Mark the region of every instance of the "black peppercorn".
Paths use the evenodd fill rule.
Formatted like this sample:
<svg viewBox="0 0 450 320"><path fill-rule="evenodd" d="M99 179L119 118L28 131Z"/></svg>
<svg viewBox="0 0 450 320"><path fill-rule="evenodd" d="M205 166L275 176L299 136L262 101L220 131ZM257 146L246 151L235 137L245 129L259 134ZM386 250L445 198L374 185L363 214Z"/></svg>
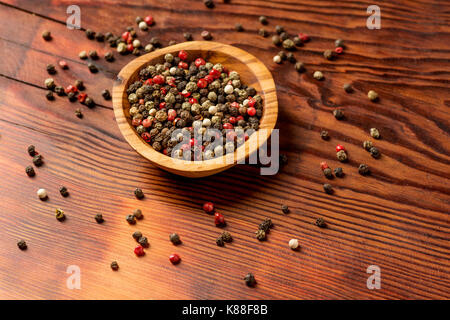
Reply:
<svg viewBox="0 0 450 320"><path fill-rule="evenodd" d="M303 46L303 41L298 37L294 37L293 40L294 44L297 46Z"/></svg>
<svg viewBox="0 0 450 320"><path fill-rule="evenodd" d="M96 60L99 58L99 57L96 51L94 50L90 50L92 51L89 51L88 55L91 59Z"/></svg>
<svg viewBox="0 0 450 320"><path fill-rule="evenodd" d="M330 137L329 136L328 131L324 130L323 129L320 133L321 138L324 140L329 140Z"/></svg>
<svg viewBox="0 0 450 320"><path fill-rule="evenodd" d="M324 174L327 179L332 179L333 177L332 170L329 168L325 168L323 171Z"/></svg>
<svg viewBox="0 0 450 320"><path fill-rule="evenodd" d="M342 120L344 118L344 114L342 110L340 109L336 109L332 111L334 112L333 113L334 117L338 120Z"/></svg>
<svg viewBox="0 0 450 320"><path fill-rule="evenodd" d="M54 65L52 64L47 64L46 69L49 74L54 74L56 73L56 69Z"/></svg>
<svg viewBox="0 0 450 320"><path fill-rule="evenodd" d="M258 30L258 34L263 37L268 37L269 34L268 31L267 31L263 28L262 28Z"/></svg>
<svg viewBox="0 0 450 320"><path fill-rule="evenodd" d="M169 238L172 243L176 245L177 244L181 243L181 241L179 235L175 233L171 233L173 234L170 234Z"/></svg>
<svg viewBox="0 0 450 320"><path fill-rule="evenodd" d="M281 39L278 35L274 35L273 37L272 35L272 43L277 46L281 45L282 44L282 40Z"/></svg>
<svg viewBox="0 0 450 320"><path fill-rule="evenodd" d="M332 194L333 193L333 189L331 185L329 184L324 184L323 187L324 191L328 194Z"/></svg>
<svg viewBox="0 0 450 320"><path fill-rule="evenodd" d="M206 30L201 32L201 37L205 40L211 40L212 38L212 36L210 32Z"/></svg>
<svg viewBox="0 0 450 320"><path fill-rule="evenodd" d="M101 94L102 94L102 95L105 100L109 100L111 99L111 95L109 91L106 89L104 90L103 90Z"/></svg>
<svg viewBox="0 0 450 320"><path fill-rule="evenodd" d="M27 245L25 241L24 240L20 240L17 242L17 246L18 246L20 250L25 250L27 249Z"/></svg>
<svg viewBox="0 0 450 320"><path fill-rule="evenodd" d="M69 194L68 190L65 186L61 186L59 189L60 194L64 197L67 197Z"/></svg>
<svg viewBox="0 0 450 320"><path fill-rule="evenodd" d="M304 63L302 62L297 62L295 65L295 67L296 71L300 73L305 71Z"/></svg>
<svg viewBox="0 0 450 320"><path fill-rule="evenodd" d="M99 42L103 42L105 38L105 37L102 33L98 32L95 34L95 39Z"/></svg>
<svg viewBox="0 0 450 320"><path fill-rule="evenodd" d="M64 88L61 86L56 86L54 90L55 90L55 93L59 96L65 96L66 94Z"/></svg>
<svg viewBox="0 0 450 320"><path fill-rule="evenodd" d="M217 246L223 247L225 245L224 241L221 236L217 238L216 241Z"/></svg>
<svg viewBox="0 0 450 320"><path fill-rule="evenodd" d="M263 230L260 229L256 231L256 238L260 241L262 241L266 239L266 232Z"/></svg>
<svg viewBox="0 0 450 320"><path fill-rule="evenodd" d="M318 218L315 222L316 226L320 227L321 228L325 228L326 226L326 224L323 218Z"/></svg>
<svg viewBox="0 0 450 320"><path fill-rule="evenodd" d="M378 159L381 155L381 154L377 148L375 147L371 147L369 151L371 156L376 159Z"/></svg>
<svg viewBox="0 0 450 320"><path fill-rule="evenodd" d="M96 222L100 224L104 222L104 221L103 217L101 213L97 213L94 218L95 218Z"/></svg>
<svg viewBox="0 0 450 320"><path fill-rule="evenodd" d="M358 168L358 172L362 175L366 175L370 174L370 170L368 166L365 164L360 164Z"/></svg>
<svg viewBox="0 0 450 320"><path fill-rule="evenodd" d="M105 53L104 56L105 60L109 62L115 61L114 60L114 56L112 52L109 51Z"/></svg>
<svg viewBox="0 0 450 320"><path fill-rule="evenodd" d="M214 4L213 0L204 0L203 2L206 7L209 8L214 8Z"/></svg>
<svg viewBox="0 0 450 320"><path fill-rule="evenodd" d="M119 268L119 266L117 262L116 261L112 261L110 267L111 265L111 269L114 271L117 271Z"/></svg>
<svg viewBox="0 0 450 320"><path fill-rule="evenodd" d="M348 157L346 151L342 150L341 150L336 153L336 155L338 160L342 162L343 162L347 161Z"/></svg>
<svg viewBox="0 0 450 320"><path fill-rule="evenodd" d="M343 40L339 39L338 38L335 42L335 47L340 47L344 48L344 44Z"/></svg>
<svg viewBox="0 0 450 320"><path fill-rule="evenodd" d="M259 229L264 231L266 232L270 231L268 230L273 227L273 224L270 218L266 218L259 226Z"/></svg>
<svg viewBox="0 0 450 320"><path fill-rule="evenodd" d="M141 246L145 248L149 247L149 245L147 237L143 236L141 236L138 240L138 242Z"/></svg>
<svg viewBox="0 0 450 320"><path fill-rule="evenodd" d="M82 119L80 118L83 118L83 114L80 108L78 108L75 110L75 114L78 118Z"/></svg>
<svg viewBox="0 0 450 320"><path fill-rule="evenodd" d="M280 33L284 32L284 27L279 25L276 25L275 28L275 30L277 34L282 34Z"/></svg>
<svg viewBox="0 0 450 320"><path fill-rule="evenodd" d="M278 55L282 60L286 60L287 59L287 55L286 52L282 51L281 50L278 54Z"/></svg>
<svg viewBox="0 0 450 320"><path fill-rule="evenodd" d="M282 212L286 214L289 213L290 210L289 209L287 205L283 204L281 207Z"/></svg>
<svg viewBox="0 0 450 320"><path fill-rule="evenodd" d="M256 285L256 281L254 275L252 273L248 273L244 278L244 280L247 286L252 287L254 287Z"/></svg>
<svg viewBox="0 0 450 320"><path fill-rule="evenodd" d="M264 25L267 25L268 23L268 21L266 17L264 16L260 16L259 18L259 22Z"/></svg>
<svg viewBox="0 0 450 320"><path fill-rule="evenodd" d="M49 89L46 93L46 96L47 100L52 101L50 100L54 100L54 96L52 91L50 90Z"/></svg>
<svg viewBox="0 0 450 320"><path fill-rule="evenodd" d="M134 193L137 199L141 199L144 198L144 194L142 190L143 189L137 188L134 191Z"/></svg>
<svg viewBox="0 0 450 320"><path fill-rule="evenodd" d="M346 83L343 87L346 92L349 93L353 92L353 88L352 88L351 84Z"/></svg>
<svg viewBox="0 0 450 320"><path fill-rule="evenodd" d="M235 30L239 32L245 31L244 30L244 29L241 23L236 23L235 26Z"/></svg>
<svg viewBox="0 0 450 320"><path fill-rule="evenodd" d="M292 52L288 52L286 56L287 61L292 62L290 63L295 63L296 61L296 59L293 53Z"/></svg>
<svg viewBox="0 0 450 320"><path fill-rule="evenodd" d="M186 41L192 41L193 39L193 37L191 33L187 32L186 31L183 35L183 37L184 37Z"/></svg>
<svg viewBox="0 0 450 320"><path fill-rule="evenodd" d="M76 85L77 89L81 91L85 89L84 84L82 80L76 80L75 83L75 87Z"/></svg>
<svg viewBox="0 0 450 320"><path fill-rule="evenodd" d="M130 224L132 225L136 223L136 219L134 215L131 214L126 216L126 221Z"/></svg>
<svg viewBox="0 0 450 320"><path fill-rule="evenodd" d="M141 209L136 209L133 211L133 215L137 218L136 219L140 220L143 219L144 216L143 215Z"/></svg>
<svg viewBox="0 0 450 320"><path fill-rule="evenodd" d="M76 93L71 91L71 93L70 91L67 95L70 102L75 102L77 100L77 96Z"/></svg>
<svg viewBox="0 0 450 320"><path fill-rule="evenodd" d="M224 242L228 243L232 242L232 237L230 232L226 231L224 231L221 236L221 238L222 238Z"/></svg>
<svg viewBox="0 0 450 320"><path fill-rule="evenodd" d="M89 39L93 40L95 37L95 32L93 30L89 29L88 28L85 32L88 39Z"/></svg>
<svg viewBox="0 0 450 320"><path fill-rule="evenodd" d="M31 166L27 166L25 169L26 173L29 177L33 177L35 176L35 172L33 167Z"/></svg>
<svg viewBox="0 0 450 320"><path fill-rule="evenodd" d="M88 67L90 72L92 73L96 73L98 72L98 68L92 63L88 63Z"/></svg>
<svg viewBox="0 0 450 320"><path fill-rule="evenodd" d="M344 176L344 173L342 168L340 167L334 169L334 173L336 177L340 177L340 178Z"/></svg>
<svg viewBox="0 0 450 320"><path fill-rule="evenodd" d="M47 30L46 30L42 32L42 36L45 41L50 41L52 39L51 32Z"/></svg>
<svg viewBox="0 0 450 320"><path fill-rule="evenodd" d="M34 156L32 162L33 160L34 166L35 164L38 168L39 167L43 164L42 155L39 154Z"/></svg>
<svg viewBox="0 0 450 320"><path fill-rule="evenodd" d="M84 103L87 107L92 108L95 106L95 103L93 99L89 97L86 97L85 101Z"/></svg>
<svg viewBox="0 0 450 320"><path fill-rule="evenodd" d="M28 154L31 156L35 156L36 154L35 146L33 145L29 145L27 149Z"/></svg>
<svg viewBox="0 0 450 320"><path fill-rule="evenodd" d="M132 235L133 238L137 241L143 236L141 232L139 231L135 231Z"/></svg>

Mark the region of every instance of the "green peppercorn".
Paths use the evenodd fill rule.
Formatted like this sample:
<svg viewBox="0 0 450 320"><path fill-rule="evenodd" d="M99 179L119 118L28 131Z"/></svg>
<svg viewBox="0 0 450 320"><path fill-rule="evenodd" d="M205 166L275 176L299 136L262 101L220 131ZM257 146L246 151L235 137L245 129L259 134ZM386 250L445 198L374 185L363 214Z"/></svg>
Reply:
<svg viewBox="0 0 450 320"><path fill-rule="evenodd" d="M81 118L79 119L83 118L83 114L81 109L79 108L78 107L75 111L75 115L79 118Z"/></svg>
<svg viewBox="0 0 450 320"><path fill-rule="evenodd" d="M27 249L27 245L25 241L23 240L19 240L17 243L18 248L21 250L25 250Z"/></svg>
<svg viewBox="0 0 450 320"><path fill-rule="evenodd" d="M28 166L25 168L26 174L30 177L34 177L35 175L35 171L33 167L32 166Z"/></svg>
<svg viewBox="0 0 450 320"><path fill-rule="evenodd" d="M304 63L302 62L297 62L295 65L295 67L296 71L300 73L305 71Z"/></svg>
<svg viewBox="0 0 450 320"><path fill-rule="evenodd" d="M369 100L374 101L378 100L378 95L375 91L371 90L370 90L367 95L368 95Z"/></svg>
<svg viewBox="0 0 450 320"><path fill-rule="evenodd" d="M236 23L235 26L235 30L239 32L243 32L244 30L244 29L241 23Z"/></svg>
<svg viewBox="0 0 450 320"><path fill-rule="evenodd" d="M131 214L126 216L126 220L130 225L134 225L136 223L136 219L134 215Z"/></svg>
<svg viewBox="0 0 450 320"><path fill-rule="evenodd" d="M65 186L61 186L59 189L59 191L61 195L61 196L65 197L69 196L69 194L68 190Z"/></svg>
<svg viewBox="0 0 450 320"><path fill-rule="evenodd" d="M98 68L92 63L88 63L88 67L90 72L92 73L96 73L98 72Z"/></svg>
<svg viewBox="0 0 450 320"><path fill-rule="evenodd" d="M34 165L38 167L42 166L43 162L42 155L39 154L34 156L32 162L33 160Z"/></svg>
<svg viewBox="0 0 450 320"><path fill-rule="evenodd" d="M334 112L333 113L334 117L338 120L342 120L344 118L344 114L342 110L340 109L336 109L332 111Z"/></svg>
<svg viewBox="0 0 450 320"><path fill-rule="evenodd" d="M321 228L325 228L326 226L326 224L323 218L319 218L315 221L315 225Z"/></svg>
<svg viewBox="0 0 450 320"><path fill-rule="evenodd" d="M119 266L117 262L116 261L112 261L110 267L111 265L111 269L114 271L117 271L119 268Z"/></svg>
<svg viewBox="0 0 450 320"><path fill-rule="evenodd" d="M378 159L381 155L381 154L377 148L375 147L371 147L369 151L371 156L376 159Z"/></svg>
<svg viewBox="0 0 450 320"><path fill-rule="evenodd" d="M133 238L137 241L143 236L141 232L139 231L135 231L132 235Z"/></svg>
<svg viewBox="0 0 450 320"><path fill-rule="evenodd" d="M46 69L48 73L52 75L52 74L56 74L57 71L56 70L55 66L52 64L47 64Z"/></svg>
<svg viewBox="0 0 450 320"><path fill-rule="evenodd" d="M288 206L284 204L281 206L281 209L284 214L288 214L289 212L290 211Z"/></svg>
<svg viewBox="0 0 450 320"><path fill-rule="evenodd" d="M136 209L133 211L133 215L137 218L136 219L140 220L143 219L144 216L143 215L141 209Z"/></svg>
<svg viewBox="0 0 450 320"><path fill-rule="evenodd" d="M329 168L325 168L323 171L324 174L327 179L332 179L333 177L332 170Z"/></svg>
<svg viewBox="0 0 450 320"><path fill-rule="evenodd" d="M268 20L267 20L266 16L260 16L259 18L259 22L264 25L267 25L268 24Z"/></svg>
<svg viewBox="0 0 450 320"><path fill-rule="evenodd" d="M352 88L351 84L346 83L343 87L346 92L349 93L353 92L353 88Z"/></svg>
<svg viewBox="0 0 450 320"><path fill-rule="evenodd" d="M219 236L216 240L217 247L218 246L223 247L225 244L223 239L222 236Z"/></svg>
<svg viewBox="0 0 450 320"><path fill-rule="evenodd" d="M103 217L101 213L97 213L94 218L95 218L96 222L100 224L104 222L104 221Z"/></svg>
<svg viewBox="0 0 450 320"><path fill-rule="evenodd" d="M328 60L332 60L334 57L334 52L331 50L325 50L323 54L324 58L326 58Z"/></svg>
<svg viewBox="0 0 450 320"><path fill-rule="evenodd" d="M320 133L320 137L324 140L329 140L330 137L329 136L328 131L324 130L323 129Z"/></svg>
<svg viewBox="0 0 450 320"><path fill-rule="evenodd" d="M143 189L137 188L134 191L134 193L137 199L142 199L144 198L144 194L142 190Z"/></svg>
<svg viewBox="0 0 450 320"><path fill-rule="evenodd" d="M51 32L47 30L44 30L42 33L42 38L46 41L50 41L52 39Z"/></svg>
<svg viewBox="0 0 450 320"><path fill-rule="evenodd" d="M258 34L263 37L268 37L269 35L268 30L267 32L264 28L260 28L258 31Z"/></svg>
<svg viewBox="0 0 450 320"><path fill-rule="evenodd" d="M338 151L336 155L338 160L342 162L345 162L348 158L346 151L342 150L341 150L339 151Z"/></svg>
<svg viewBox="0 0 450 320"><path fill-rule="evenodd" d="M373 138L378 139L380 138L380 134L378 129L374 128L371 128L370 130L370 134Z"/></svg>
<svg viewBox="0 0 450 320"><path fill-rule="evenodd" d="M88 28L85 32L86 35L88 39L93 40L95 37L95 32L93 30L89 29Z"/></svg>
<svg viewBox="0 0 450 320"><path fill-rule="evenodd" d="M44 83L45 83L46 88L50 90L54 90L54 89L56 85L53 79L51 78L47 78L49 79L46 79Z"/></svg>
<svg viewBox="0 0 450 320"><path fill-rule="evenodd" d="M226 231L224 231L221 236L221 238L222 238L224 242L228 243L232 242L232 237L230 232Z"/></svg>
<svg viewBox="0 0 450 320"><path fill-rule="evenodd" d="M147 248L149 247L149 245L147 237L143 236L141 236L138 240L138 242L142 247Z"/></svg>
<svg viewBox="0 0 450 320"><path fill-rule="evenodd" d="M260 229L256 231L256 238L260 241L262 241L266 239L266 232L263 230Z"/></svg>
<svg viewBox="0 0 450 320"><path fill-rule="evenodd" d="M287 39L283 41L283 45L282 43L284 49L289 50L293 50L295 49L295 45L293 41L291 39Z"/></svg>
<svg viewBox="0 0 450 320"><path fill-rule="evenodd" d="M333 193L333 189L331 185L327 183L328 184L324 184L323 187L324 191L328 194L332 194Z"/></svg>
<svg viewBox="0 0 450 320"><path fill-rule="evenodd" d="M244 278L244 280L247 286L252 287L254 287L256 285L256 281L254 275L252 273L248 273Z"/></svg>
<svg viewBox="0 0 450 320"><path fill-rule="evenodd" d="M363 144L363 148L368 151L373 147L373 143L372 142L367 140L368 141L364 141Z"/></svg>
<svg viewBox="0 0 450 320"><path fill-rule="evenodd" d="M340 178L344 176L344 173L342 168L340 167L338 167L334 169L334 173L336 177L340 177Z"/></svg>
<svg viewBox="0 0 450 320"><path fill-rule="evenodd" d="M61 222L65 220L66 218L66 217L63 210L59 208L56 209L56 214L55 216L57 220Z"/></svg>
<svg viewBox="0 0 450 320"><path fill-rule="evenodd" d="M370 174L370 170L368 166L365 164L360 164L358 168L358 172L362 175L366 175Z"/></svg>
<svg viewBox="0 0 450 320"><path fill-rule="evenodd" d="M102 95L105 100L109 100L111 99L111 95L109 91L110 90L104 89L101 94L102 94Z"/></svg>
<svg viewBox="0 0 450 320"><path fill-rule="evenodd" d="M171 234L170 234L169 238L171 242L175 245L180 244L181 242L179 235L177 233L173 233Z"/></svg>

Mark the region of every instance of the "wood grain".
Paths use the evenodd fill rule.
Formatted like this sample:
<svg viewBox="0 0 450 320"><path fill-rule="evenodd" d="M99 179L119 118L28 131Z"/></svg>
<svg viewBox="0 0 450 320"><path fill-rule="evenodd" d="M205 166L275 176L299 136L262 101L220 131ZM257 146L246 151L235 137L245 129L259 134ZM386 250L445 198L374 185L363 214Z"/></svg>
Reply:
<svg viewBox="0 0 450 320"><path fill-rule="evenodd" d="M367 6L374 3L362 1L232 1L209 10L199 1L80 1L83 28L119 34L139 15L154 14L157 23L148 34L138 31L142 43L157 35L166 45L170 40L182 41L182 31L192 32L196 40L203 29L211 31L216 41L242 48L260 59L271 71L277 87L281 149L290 160L277 176L260 176L256 166L237 166L215 176L193 180L168 174L143 160L123 139L114 120L111 101L102 101L101 90L112 87L116 74L134 57L117 55L115 64L99 60L100 73L92 75L77 55L80 50L96 49L101 55L110 49L103 44L87 40L82 31L65 28L67 2L10 0L0 3L0 18L8 24L2 24L0 78L0 200L0 298L24 299L101 299L441 299L450 297L449 262L450 145L449 140L450 8L445 1L381 1L382 29L369 31L365 26ZM268 16L271 35L275 25L283 25L289 33L306 32L313 39L294 54L305 63L307 72L298 75L291 64L275 65L271 58L280 50L258 35L260 14ZM70 70L58 70L54 81L66 85L81 77L86 82L87 92L100 105L93 109L83 108L85 119L77 119L73 112L79 105L61 97L49 103L44 96L45 65L63 58L69 62ZM342 166L347 176L331 181L336 193L329 197L321 188L326 181L318 165L325 159L332 168L342 165L335 158L334 146L340 142L346 147L351 161ZM201 212L201 203L212 199L227 220L234 242L221 249L213 243L221 230L214 226L212 217ZM371 127L378 127L383 138L374 142L383 154L379 160L372 159L361 146ZM33 143L46 161L32 180L25 175L24 167L32 162L25 149ZM130 234L138 228L148 237L151 245L142 260L132 253L135 243ZM66 267L78 264L82 273L82 289L73 291L66 288ZM382 290L368 290L366 268L375 263L382 271ZM258 243L253 233L263 218L271 217L275 225L266 242ZM324 50L333 47L335 38L345 39L346 52L330 63L321 56ZM124 216L139 206L146 217L134 227L127 225ZM258 280L257 288L247 288L241 278L252 271ZM362 161L370 166L373 175L361 178L356 169ZM69 219L61 224L53 217L56 206L64 209ZM43 186L50 192L49 202L41 202L34 193ZM183 245L175 248L167 238L172 231L180 234ZM299 238L302 250L293 253L287 246L288 239ZM181 254L182 264L173 267L167 260L173 251ZM346 120L337 122L330 112L337 107L344 109ZM366 93L373 88L381 95L378 103L367 101ZM133 198L133 188L141 187L147 195L142 202ZM65 200L56 192L61 184L67 185L71 195ZM320 230L312 224L317 217L324 217L329 227ZM39 35L45 29L51 30L55 38L47 44ZM16 241L24 237L30 248L25 252L18 251ZM325 80L319 83L311 77L315 69L324 72ZM324 143L318 135L323 128L329 131L332 140ZM99 225L92 219L99 210L105 216L105 225ZM346 95L341 86L351 82L356 92ZM115 273L109 267L111 260L117 260L121 269ZM243 23L246 32L234 32L235 22ZM292 209L286 216L279 209L283 202Z"/></svg>

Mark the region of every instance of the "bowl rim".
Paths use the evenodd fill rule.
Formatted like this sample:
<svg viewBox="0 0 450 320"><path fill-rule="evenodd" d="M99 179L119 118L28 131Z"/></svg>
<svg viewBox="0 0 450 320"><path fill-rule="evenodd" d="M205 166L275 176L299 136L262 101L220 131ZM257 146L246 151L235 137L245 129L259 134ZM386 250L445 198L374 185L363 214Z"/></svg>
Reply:
<svg viewBox="0 0 450 320"><path fill-rule="evenodd" d="M136 152L159 167L170 172L186 176L205 176L220 172L244 161L264 144L270 136L276 124L278 112L278 105L275 84L270 72L264 64L254 56L244 50L230 45L209 41L189 41L159 49L134 59L122 68L117 77L113 87L113 107L116 121L124 138ZM142 138L131 124L125 112L128 102L126 91L135 73L153 60L160 58L166 54L181 51L218 51L227 56L231 56L247 66L254 75L261 88L257 93L262 96L264 102L263 111L259 128L245 143L236 149L234 153L225 155L214 159L198 161L191 161L173 158L157 151ZM258 138L258 132L262 129L267 129L267 134Z"/></svg>

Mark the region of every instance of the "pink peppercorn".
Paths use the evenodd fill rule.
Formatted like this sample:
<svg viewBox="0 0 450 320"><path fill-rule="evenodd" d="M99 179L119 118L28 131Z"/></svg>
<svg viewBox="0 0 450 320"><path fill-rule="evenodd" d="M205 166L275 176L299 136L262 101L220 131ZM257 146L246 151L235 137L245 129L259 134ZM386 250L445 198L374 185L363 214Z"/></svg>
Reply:
<svg viewBox="0 0 450 320"><path fill-rule="evenodd" d="M254 98L250 97L248 99L248 106L250 107L254 107L254 106L256 102L256 100Z"/></svg>
<svg viewBox="0 0 450 320"><path fill-rule="evenodd" d="M203 205L203 210L207 213L212 213L214 210L214 204L211 202L205 202Z"/></svg>
<svg viewBox="0 0 450 320"><path fill-rule="evenodd" d="M223 124L223 129L233 129L233 125L230 123L227 123Z"/></svg>
<svg viewBox="0 0 450 320"><path fill-rule="evenodd" d="M149 26L153 25L154 23L154 18L150 15L149 15L145 17L144 20L147 24Z"/></svg>
<svg viewBox="0 0 450 320"><path fill-rule="evenodd" d="M209 75L215 79L216 79L220 77L220 71L219 71L216 69L212 69L209 73Z"/></svg>
<svg viewBox="0 0 450 320"><path fill-rule="evenodd" d="M256 109L253 107L249 107L247 110L247 114L250 116L254 116L256 113Z"/></svg>
<svg viewBox="0 0 450 320"><path fill-rule="evenodd" d="M328 164L324 161L320 163L320 166L322 170L327 169L325 168L329 168Z"/></svg>
<svg viewBox="0 0 450 320"><path fill-rule="evenodd" d="M172 253L169 257L170 262L173 264L178 264L181 260L180 256L178 254L174 253L173 255Z"/></svg>
<svg viewBox="0 0 450 320"><path fill-rule="evenodd" d="M221 226L225 225L225 220L222 214L221 214L217 212L216 211L214 221L216 226Z"/></svg>
<svg viewBox="0 0 450 320"><path fill-rule="evenodd" d="M179 68L184 69L188 69L188 64L186 62L182 61L180 61L178 65Z"/></svg>
<svg viewBox="0 0 450 320"><path fill-rule="evenodd" d="M195 65L197 68L202 65L205 65L206 64L205 60L201 58L197 58L195 61Z"/></svg>
<svg viewBox="0 0 450 320"><path fill-rule="evenodd" d="M344 146L343 146L339 144L336 146L336 152L342 151L340 150L346 151Z"/></svg>
<svg viewBox="0 0 450 320"><path fill-rule="evenodd" d="M205 79L201 78L203 79L199 79L197 83L198 88L202 88L201 89L206 87L208 84L208 83Z"/></svg>
<svg viewBox="0 0 450 320"><path fill-rule="evenodd" d="M136 256L141 256L145 255L145 253L144 248L140 245L138 246L134 249L134 254L135 252Z"/></svg>
<svg viewBox="0 0 450 320"><path fill-rule="evenodd" d="M145 141L148 143L151 141L151 137L150 133L146 132L145 132L141 134L141 136L144 140Z"/></svg>
<svg viewBox="0 0 450 320"><path fill-rule="evenodd" d="M343 52L343 48L341 47L337 47L336 49L335 47L335 51L337 54L341 54Z"/></svg>
<svg viewBox="0 0 450 320"><path fill-rule="evenodd" d="M157 75L153 78L153 82L156 84L159 84L160 85L164 83L165 81L164 77L161 75Z"/></svg>
<svg viewBox="0 0 450 320"><path fill-rule="evenodd" d="M214 81L214 77L211 76L211 75L207 75L203 78L208 82L206 83L212 83Z"/></svg>
<svg viewBox="0 0 450 320"><path fill-rule="evenodd" d="M310 40L309 36L307 34L303 33L299 33L298 36L302 42L306 42Z"/></svg>
<svg viewBox="0 0 450 320"><path fill-rule="evenodd" d="M188 56L188 53L184 50L180 50L178 54L178 57L182 60L186 60Z"/></svg>

